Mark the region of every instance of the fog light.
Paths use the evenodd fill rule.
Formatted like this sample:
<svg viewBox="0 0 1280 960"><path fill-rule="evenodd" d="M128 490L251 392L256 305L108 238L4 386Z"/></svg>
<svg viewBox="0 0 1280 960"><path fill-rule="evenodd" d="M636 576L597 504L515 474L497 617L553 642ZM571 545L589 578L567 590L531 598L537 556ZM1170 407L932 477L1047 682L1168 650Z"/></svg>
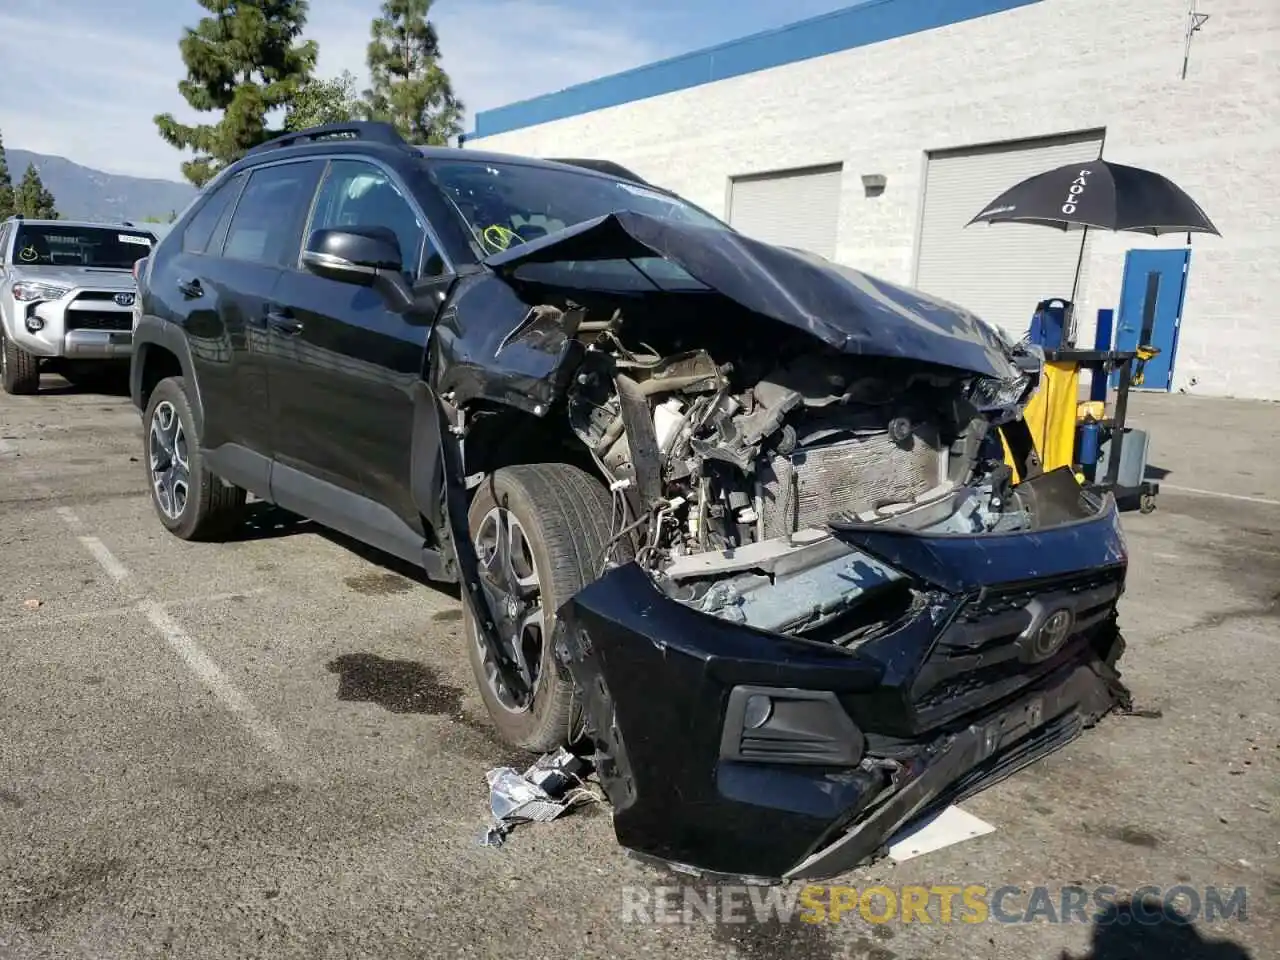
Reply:
<svg viewBox="0 0 1280 960"><path fill-rule="evenodd" d="M43 329L45 325L45 321L40 317L32 315L27 317L25 321L25 325L29 332L35 333Z"/></svg>
<svg viewBox="0 0 1280 960"><path fill-rule="evenodd" d="M752 695L746 701L743 718L743 725L748 729L758 729L768 721L773 711L773 701L766 695Z"/></svg>

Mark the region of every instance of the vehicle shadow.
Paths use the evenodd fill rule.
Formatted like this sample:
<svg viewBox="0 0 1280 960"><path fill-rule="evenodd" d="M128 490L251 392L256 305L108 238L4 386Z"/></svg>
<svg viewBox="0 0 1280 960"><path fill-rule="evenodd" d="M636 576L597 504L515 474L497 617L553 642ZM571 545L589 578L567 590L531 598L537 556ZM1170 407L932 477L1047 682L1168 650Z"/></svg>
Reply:
<svg viewBox="0 0 1280 960"><path fill-rule="evenodd" d="M1252 955L1245 948L1230 940L1209 940L1204 938L1188 918L1159 899L1149 898L1137 902L1121 901L1110 906L1096 918L1089 953L1076 957L1065 951L1060 954L1059 960L1216 960L1252 960Z"/></svg>
<svg viewBox="0 0 1280 960"><path fill-rule="evenodd" d="M101 396L121 398L128 398L130 394L128 372L122 374L104 373L94 376L77 377L73 382L60 374L52 375L46 374L42 377L38 395L49 397L76 396Z"/></svg>
<svg viewBox="0 0 1280 960"><path fill-rule="evenodd" d="M1145 474L1146 479L1157 480L1161 480L1169 476L1173 472L1165 468L1152 464L1148 463L1146 467Z"/></svg>
<svg viewBox="0 0 1280 960"><path fill-rule="evenodd" d="M308 519L289 512L264 501L251 501L246 505L244 522L234 533L227 537L227 542L241 542L288 537L298 533L316 531L319 527Z"/></svg>
<svg viewBox="0 0 1280 960"><path fill-rule="evenodd" d="M384 570L439 592L456 601L462 601L459 585L429 580L423 569L355 539L270 503L254 500L247 505L245 521L235 534L228 538L229 542L243 542L287 537L302 533L314 533Z"/></svg>

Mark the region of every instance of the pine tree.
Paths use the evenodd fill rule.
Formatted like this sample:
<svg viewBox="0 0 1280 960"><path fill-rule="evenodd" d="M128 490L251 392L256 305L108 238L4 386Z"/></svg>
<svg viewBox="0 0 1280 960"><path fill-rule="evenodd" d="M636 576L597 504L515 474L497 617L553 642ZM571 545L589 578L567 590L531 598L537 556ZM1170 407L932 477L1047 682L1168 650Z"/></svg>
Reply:
<svg viewBox="0 0 1280 960"><path fill-rule="evenodd" d="M461 120L465 106L454 96L449 78L439 64L440 53L437 32L428 17L433 0L385 0L381 7L381 16L372 21L372 39L367 49L367 60L373 86L365 93L368 116L392 123L406 139L419 144L443 145L462 131Z"/></svg>
<svg viewBox="0 0 1280 960"><path fill-rule="evenodd" d="M17 212L28 219L42 219L47 220L59 218L54 197L45 187L34 164L29 164L18 186L14 192L14 199Z"/></svg>
<svg viewBox="0 0 1280 960"><path fill-rule="evenodd" d="M0 135L0 222L16 213L16 208L12 182L3 145L3 139Z"/></svg>
<svg viewBox="0 0 1280 960"><path fill-rule="evenodd" d="M184 176L198 188L208 182L220 169L274 134L265 124L270 111L287 106L310 77L318 52L314 41L299 42L308 10L307 0L197 0L212 16L203 17L194 29L188 28L179 45L188 75L177 87L191 108L201 112L222 112L216 123L191 126L178 123L169 113L154 117L161 136L173 146L194 151L195 159L183 163Z"/></svg>

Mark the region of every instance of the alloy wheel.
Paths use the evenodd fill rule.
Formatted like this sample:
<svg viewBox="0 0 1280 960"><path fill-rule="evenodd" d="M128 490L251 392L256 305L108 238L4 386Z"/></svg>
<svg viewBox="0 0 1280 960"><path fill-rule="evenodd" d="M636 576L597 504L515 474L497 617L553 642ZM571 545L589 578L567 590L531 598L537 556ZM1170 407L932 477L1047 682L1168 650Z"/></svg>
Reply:
<svg viewBox="0 0 1280 960"><path fill-rule="evenodd" d="M519 698L503 684L491 655L480 636L478 625L474 627L472 641L479 646L483 661L486 681L502 707L513 714L530 710L539 680L546 634L545 615L538 572L528 536L519 520L505 507L495 506L483 518L474 537L474 544L481 567L481 584L507 657L515 666L528 688L528 694Z"/></svg>
<svg viewBox="0 0 1280 960"><path fill-rule="evenodd" d="M166 400L158 404L152 415L149 431L149 457L151 478L157 504L164 515L171 520L177 521L185 510L190 487L190 468L186 435L176 408L170 401Z"/></svg>

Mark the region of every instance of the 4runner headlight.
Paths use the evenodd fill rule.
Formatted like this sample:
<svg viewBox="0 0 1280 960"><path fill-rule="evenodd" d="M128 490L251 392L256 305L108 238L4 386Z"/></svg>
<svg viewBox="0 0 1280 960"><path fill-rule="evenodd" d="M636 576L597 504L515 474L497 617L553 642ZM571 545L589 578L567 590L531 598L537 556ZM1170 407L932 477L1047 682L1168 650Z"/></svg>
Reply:
<svg viewBox="0 0 1280 960"><path fill-rule="evenodd" d="M19 280L12 285L11 290L14 299L21 302L27 302L39 300L57 300L67 294L72 288L43 282Z"/></svg>

